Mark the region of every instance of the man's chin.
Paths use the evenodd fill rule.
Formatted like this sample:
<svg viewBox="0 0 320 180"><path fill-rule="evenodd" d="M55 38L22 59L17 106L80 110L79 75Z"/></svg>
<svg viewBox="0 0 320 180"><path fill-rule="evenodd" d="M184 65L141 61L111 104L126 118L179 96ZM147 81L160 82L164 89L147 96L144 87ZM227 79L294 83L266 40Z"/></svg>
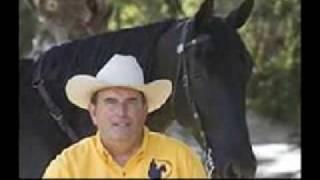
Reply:
<svg viewBox="0 0 320 180"><path fill-rule="evenodd" d="M127 143L131 140L129 139L132 139L132 136L116 136L111 139L114 141L120 143L120 142Z"/></svg>
<svg viewBox="0 0 320 180"><path fill-rule="evenodd" d="M118 141L128 141L129 138L132 138L133 135L127 132L123 132L125 133L117 134L113 134L112 139Z"/></svg>

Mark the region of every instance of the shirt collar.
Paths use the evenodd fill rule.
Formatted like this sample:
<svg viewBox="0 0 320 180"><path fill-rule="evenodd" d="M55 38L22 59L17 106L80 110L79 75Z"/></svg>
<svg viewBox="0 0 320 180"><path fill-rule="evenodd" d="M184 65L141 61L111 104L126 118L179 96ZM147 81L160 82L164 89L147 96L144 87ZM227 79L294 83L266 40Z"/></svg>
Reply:
<svg viewBox="0 0 320 180"><path fill-rule="evenodd" d="M99 153L100 154L105 158L108 160L112 157L111 156L107 149L103 146L101 138L101 132L99 131L98 130L95 136L96 147ZM143 141L141 146L138 150L133 156L138 155L140 155L146 152L146 150L149 138L149 132L150 132L148 127L146 126L144 126Z"/></svg>

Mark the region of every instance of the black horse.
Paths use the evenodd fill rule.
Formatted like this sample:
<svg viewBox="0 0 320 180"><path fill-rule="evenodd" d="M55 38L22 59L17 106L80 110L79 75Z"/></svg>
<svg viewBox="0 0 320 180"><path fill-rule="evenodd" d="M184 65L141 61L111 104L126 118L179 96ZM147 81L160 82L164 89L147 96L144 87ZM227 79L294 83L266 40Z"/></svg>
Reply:
<svg viewBox="0 0 320 180"><path fill-rule="evenodd" d="M209 152L207 162L212 158L214 167L213 177L254 177L256 170L256 160L250 142L245 117L245 104L246 86L251 74L253 63L250 55L236 30L246 22L253 7L253 0L246 0L224 19L214 16L213 0L206 0L193 18L178 20L171 20L150 25L106 33L85 39L78 40L55 47L44 54L35 64L25 61L20 63L20 95L19 102L20 106L19 155L20 177L40 177L49 161L64 148L72 143L66 132L72 137L70 130L75 134L80 138L94 133L95 129L91 123L87 112L69 103L64 92L66 81L75 74L95 74L114 53L129 54L136 56L144 70L146 82L154 79L167 78L174 82L174 93L164 107L150 115L147 126L156 131L163 131L173 119L177 119L184 127L191 127L196 138ZM66 120L67 125L59 125L54 120ZM32 77L40 93L31 86ZM212 162L207 166L212 169ZM70 129L65 131L65 129L69 125Z"/></svg>

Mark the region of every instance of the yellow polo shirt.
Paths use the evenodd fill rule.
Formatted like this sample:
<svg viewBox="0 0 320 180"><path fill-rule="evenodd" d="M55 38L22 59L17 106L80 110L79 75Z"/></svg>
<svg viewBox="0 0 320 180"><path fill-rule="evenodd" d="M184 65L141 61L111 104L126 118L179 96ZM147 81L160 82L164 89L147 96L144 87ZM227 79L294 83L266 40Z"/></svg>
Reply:
<svg viewBox="0 0 320 180"><path fill-rule="evenodd" d="M99 131L95 135L84 139L66 149L52 161L51 161L42 178L132 178L207 178L205 171L199 157L188 146L176 139L154 132L149 131L148 127L144 127L144 136L142 145L138 151L129 159L124 167L122 167L116 163L108 152L103 146L101 141Z"/></svg>

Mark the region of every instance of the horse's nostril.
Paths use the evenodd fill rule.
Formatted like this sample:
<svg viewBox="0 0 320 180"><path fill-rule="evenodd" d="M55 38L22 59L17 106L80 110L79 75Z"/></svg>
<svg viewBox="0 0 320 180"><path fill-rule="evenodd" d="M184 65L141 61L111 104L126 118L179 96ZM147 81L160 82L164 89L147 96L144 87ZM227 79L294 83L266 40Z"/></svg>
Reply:
<svg viewBox="0 0 320 180"><path fill-rule="evenodd" d="M239 178L241 177L241 175L239 167L236 166L232 163L228 163L228 164L225 169L224 173L224 177Z"/></svg>
<svg viewBox="0 0 320 180"><path fill-rule="evenodd" d="M240 166L240 165L235 163L229 162L225 167L223 173L223 177L232 178L255 178L256 170L256 166L250 167L249 169L249 167L242 169L240 168L246 166Z"/></svg>

